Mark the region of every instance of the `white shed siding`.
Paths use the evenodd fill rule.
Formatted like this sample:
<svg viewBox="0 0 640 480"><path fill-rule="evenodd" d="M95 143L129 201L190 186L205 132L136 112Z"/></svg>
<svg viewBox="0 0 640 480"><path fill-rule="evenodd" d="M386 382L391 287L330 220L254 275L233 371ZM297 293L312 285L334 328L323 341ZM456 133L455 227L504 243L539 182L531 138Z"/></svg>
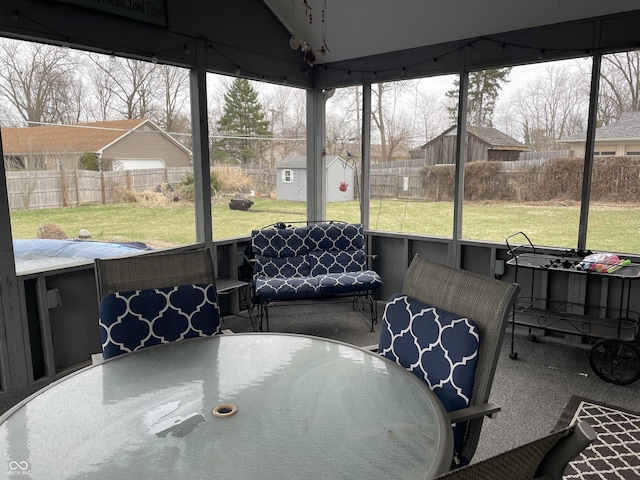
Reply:
<svg viewBox="0 0 640 480"><path fill-rule="evenodd" d="M327 192L327 203L354 200L354 167L346 162L341 158L337 157L327 158L327 163L325 169ZM285 159L282 164L277 166L277 198L281 200L300 201L306 201L306 169L293 164L300 164L300 158L296 158L289 162ZM285 181L285 172L289 170L292 174L291 181ZM340 186L341 182L346 182L348 186L345 192L340 191Z"/></svg>
<svg viewBox="0 0 640 480"><path fill-rule="evenodd" d="M306 201L306 169L285 167L277 169L277 198L281 200L298 201ZM287 171L291 172L290 181L285 181L285 172Z"/></svg>
<svg viewBox="0 0 640 480"><path fill-rule="evenodd" d="M339 157L335 157L326 167L327 203L347 201L354 199L354 192L353 188L354 182L354 168ZM348 186L345 192L340 191L340 186L341 182L346 182Z"/></svg>

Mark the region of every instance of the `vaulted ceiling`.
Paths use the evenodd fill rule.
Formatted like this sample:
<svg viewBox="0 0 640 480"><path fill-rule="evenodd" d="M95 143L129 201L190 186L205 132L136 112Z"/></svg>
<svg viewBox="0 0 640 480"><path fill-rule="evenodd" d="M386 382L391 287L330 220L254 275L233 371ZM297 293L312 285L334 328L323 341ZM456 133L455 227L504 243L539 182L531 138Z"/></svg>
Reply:
<svg viewBox="0 0 640 480"><path fill-rule="evenodd" d="M347 0L263 0L286 28L302 42L306 39L316 53L318 63L334 62L491 35L518 30L613 14L638 9L640 4L637 0L618 0L609 2L600 0L539 0L535 1L509 0ZM326 55L320 53L324 38L328 47Z"/></svg>
<svg viewBox="0 0 640 480"><path fill-rule="evenodd" d="M541 57L566 56L568 51L580 54L600 48L637 48L640 43L640 5L638 0L539 0L534 2L518 0L245 0L222 1L202 0L127 0L103 2L92 0L3 0L0 4L0 35L33 40L137 58L148 59L193 68L199 60L210 71L306 87L327 86L370 79L420 75L455 70L464 52L468 66L508 62L525 63ZM292 35L300 46L308 44L314 55L315 62L298 47L291 48Z"/></svg>

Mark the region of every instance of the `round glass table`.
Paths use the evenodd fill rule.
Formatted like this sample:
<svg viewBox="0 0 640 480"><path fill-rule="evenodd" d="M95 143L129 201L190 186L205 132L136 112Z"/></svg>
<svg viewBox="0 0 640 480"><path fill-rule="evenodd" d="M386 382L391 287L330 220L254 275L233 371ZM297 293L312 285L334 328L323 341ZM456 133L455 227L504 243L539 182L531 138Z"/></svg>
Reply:
<svg viewBox="0 0 640 480"><path fill-rule="evenodd" d="M309 336L261 333L224 335L182 341L141 350L81 370L49 386L12 408L0 418L0 474L5 470L8 478L63 479L259 479L418 479L431 478L448 470L452 456L452 430L442 406L430 390L414 375L377 354L343 343Z"/></svg>

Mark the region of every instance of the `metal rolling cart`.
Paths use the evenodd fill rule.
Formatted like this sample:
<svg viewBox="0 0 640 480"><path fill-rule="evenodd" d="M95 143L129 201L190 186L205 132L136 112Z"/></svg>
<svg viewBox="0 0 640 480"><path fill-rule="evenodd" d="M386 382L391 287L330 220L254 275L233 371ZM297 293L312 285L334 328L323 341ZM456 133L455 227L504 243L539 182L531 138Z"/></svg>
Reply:
<svg viewBox="0 0 640 480"><path fill-rule="evenodd" d="M515 324L529 327L529 340L535 340L534 329L579 335L592 343L589 355L590 366L594 373L607 382L622 385L632 383L640 378L640 342L638 336L639 313L630 309L631 281L640 278L640 264L628 263L609 274L577 268L591 251L568 250L560 253L548 254L540 253L524 232L518 232L505 238L509 257L507 264L515 267L514 282L518 283L521 268L530 271L531 288L527 295L518 298L513 307L510 358L518 359L514 347ZM547 295L555 286L549 273L566 276L566 291L561 292L568 298L554 298ZM589 283L593 279L600 285L601 305L591 305L586 302L587 293L592 293ZM606 301L610 282L619 282L620 296L618 305L612 306Z"/></svg>

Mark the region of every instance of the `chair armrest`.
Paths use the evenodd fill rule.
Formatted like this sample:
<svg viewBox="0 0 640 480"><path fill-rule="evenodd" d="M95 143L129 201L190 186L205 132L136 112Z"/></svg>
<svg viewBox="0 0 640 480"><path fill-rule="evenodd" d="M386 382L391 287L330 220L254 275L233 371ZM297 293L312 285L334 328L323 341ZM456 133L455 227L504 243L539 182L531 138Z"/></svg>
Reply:
<svg viewBox="0 0 640 480"><path fill-rule="evenodd" d="M486 416L493 419L501 409L501 406L495 403L489 402L490 403L464 408L447 413L452 424L469 420L475 418Z"/></svg>
<svg viewBox="0 0 640 480"><path fill-rule="evenodd" d="M376 353L378 352L378 344L373 344L375 345L371 345L360 347L363 349Z"/></svg>

